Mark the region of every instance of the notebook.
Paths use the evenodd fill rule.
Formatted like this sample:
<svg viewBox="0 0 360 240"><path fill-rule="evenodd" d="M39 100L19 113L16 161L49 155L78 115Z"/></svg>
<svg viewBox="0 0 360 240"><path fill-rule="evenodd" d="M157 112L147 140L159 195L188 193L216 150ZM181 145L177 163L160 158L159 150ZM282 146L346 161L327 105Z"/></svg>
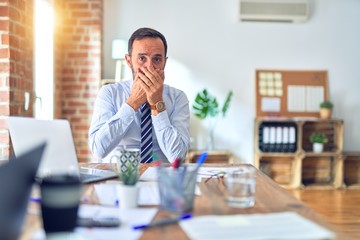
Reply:
<svg viewBox="0 0 360 240"><path fill-rule="evenodd" d="M9 130L13 146L14 152L16 156L20 155L42 142L47 141L47 148L45 149L44 156L37 173L37 177L41 178L48 175L64 173L78 175L80 179L84 184L107 179L116 178L117 174L113 171L90 168L79 167L69 122L65 119L45 120L41 120L33 118L21 117L16 117L10 116L8 119Z"/></svg>
<svg viewBox="0 0 360 240"><path fill-rule="evenodd" d="M43 143L26 153L1 165L0 166L0 234L0 239L6 239L10 240L18 238L22 228L31 191L35 178L44 150L46 144Z"/></svg>

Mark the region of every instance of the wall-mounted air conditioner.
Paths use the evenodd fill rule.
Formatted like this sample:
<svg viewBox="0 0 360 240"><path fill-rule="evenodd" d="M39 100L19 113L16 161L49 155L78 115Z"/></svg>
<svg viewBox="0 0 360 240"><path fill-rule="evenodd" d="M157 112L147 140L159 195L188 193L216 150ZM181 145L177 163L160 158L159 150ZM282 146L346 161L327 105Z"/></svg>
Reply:
<svg viewBox="0 0 360 240"><path fill-rule="evenodd" d="M308 0L240 0L240 20L243 21L283 22L304 22L308 19L309 11Z"/></svg>

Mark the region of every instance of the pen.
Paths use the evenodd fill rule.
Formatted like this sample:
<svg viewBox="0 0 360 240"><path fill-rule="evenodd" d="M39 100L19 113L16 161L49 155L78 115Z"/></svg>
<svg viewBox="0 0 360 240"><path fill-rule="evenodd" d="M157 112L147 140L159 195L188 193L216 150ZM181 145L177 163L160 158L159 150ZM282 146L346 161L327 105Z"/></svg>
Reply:
<svg viewBox="0 0 360 240"><path fill-rule="evenodd" d="M192 217L191 213L188 213L181 216L174 217L170 218L162 219L161 220L150 223L151 224L139 225L133 226L133 229L136 230L140 230L152 227L161 226L174 223L177 223L178 221L188 219Z"/></svg>
<svg viewBox="0 0 360 240"><path fill-rule="evenodd" d="M208 152L203 152L198 158L196 163L197 165L197 170L199 169L201 165L205 162L206 159L208 154L206 153Z"/></svg>
<svg viewBox="0 0 360 240"><path fill-rule="evenodd" d="M35 198L31 197L29 200L32 202L40 203L41 201L41 199L39 198Z"/></svg>
<svg viewBox="0 0 360 240"><path fill-rule="evenodd" d="M175 169L179 168L180 164L180 159L178 158L176 158L172 164L172 167Z"/></svg>

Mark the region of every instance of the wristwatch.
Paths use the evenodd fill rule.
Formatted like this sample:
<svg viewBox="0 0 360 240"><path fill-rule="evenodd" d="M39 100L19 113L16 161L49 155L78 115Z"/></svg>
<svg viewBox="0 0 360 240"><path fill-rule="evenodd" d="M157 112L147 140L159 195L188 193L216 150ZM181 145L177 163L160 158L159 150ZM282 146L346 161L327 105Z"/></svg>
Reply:
<svg viewBox="0 0 360 240"><path fill-rule="evenodd" d="M152 105L150 105L150 109L153 110L158 110L156 111L161 112L165 110L166 108L165 109L165 105L164 101L158 101L156 104Z"/></svg>

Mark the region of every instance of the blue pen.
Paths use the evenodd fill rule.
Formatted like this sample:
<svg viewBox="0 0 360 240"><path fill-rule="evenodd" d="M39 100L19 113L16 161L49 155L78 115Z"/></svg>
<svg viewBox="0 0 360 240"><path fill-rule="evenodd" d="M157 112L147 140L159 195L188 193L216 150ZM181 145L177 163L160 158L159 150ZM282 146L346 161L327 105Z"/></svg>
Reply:
<svg viewBox="0 0 360 240"><path fill-rule="evenodd" d="M41 203L41 199L39 198L35 198L31 197L29 200L32 202Z"/></svg>
<svg viewBox="0 0 360 240"><path fill-rule="evenodd" d="M189 219L193 216L192 215L191 213L188 213L181 216L174 217L170 218L162 219L158 221L153 222L149 224L133 226L133 229L136 230L140 230L152 227L161 226L169 224L176 223L181 220Z"/></svg>
<svg viewBox="0 0 360 240"><path fill-rule="evenodd" d="M207 155L207 152L203 152L198 158L196 163L197 163L198 166L202 165L205 161L207 157L208 153Z"/></svg>

